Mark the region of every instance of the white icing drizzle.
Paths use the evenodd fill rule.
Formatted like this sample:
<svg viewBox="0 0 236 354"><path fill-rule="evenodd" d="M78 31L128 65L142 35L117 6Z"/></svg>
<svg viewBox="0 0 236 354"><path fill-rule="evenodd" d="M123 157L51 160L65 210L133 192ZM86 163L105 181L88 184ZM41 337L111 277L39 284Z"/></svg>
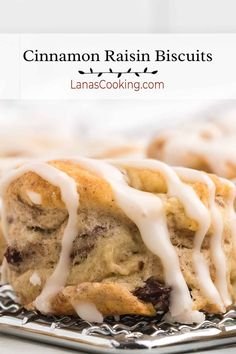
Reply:
<svg viewBox="0 0 236 354"><path fill-rule="evenodd" d="M201 182L207 185L209 194L209 212L211 217L211 221L213 228L213 233L210 237L210 246L211 258L216 270L216 279L215 284L220 294L221 298L223 302L226 307L233 303L228 289L227 282L227 267L226 258L222 246L222 240L224 229L224 225L223 216L219 210L217 206L215 201L216 193L216 188L214 183L206 173L190 169L184 168L175 168L175 170L182 178L186 179L190 182ZM198 275L201 284L204 284L205 280L205 275L201 271ZM197 250L197 252L194 257L195 261L195 268L199 259L200 246ZM222 183L226 180L222 179Z"/></svg>
<svg viewBox="0 0 236 354"><path fill-rule="evenodd" d="M26 192L28 197L29 197L30 201L35 204L39 204L39 206L42 202L42 198L40 194L33 191L30 191L30 190Z"/></svg>
<svg viewBox="0 0 236 354"><path fill-rule="evenodd" d="M234 252L235 258L236 256L236 216L235 209L234 205L236 196L236 187L234 183L228 180L221 178L220 177L221 183L223 183L229 187L229 195L227 201L228 205L227 210L229 219L233 245Z"/></svg>
<svg viewBox="0 0 236 354"><path fill-rule="evenodd" d="M187 167L192 166L192 160L194 159L203 158L210 167L213 172L222 177L228 177L230 172L230 164L236 165L236 161L235 150L236 146L235 141L235 134L224 134L220 127L211 123L206 123L199 125L193 124L174 130L168 131L157 138L165 138L165 143L162 150L161 160L171 165L178 166L183 166Z"/></svg>
<svg viewBox="0 0 236 354"><path fill-rule="evenodd" d="M136 224L139 229L143 241L149 250L160 258L164 269L165 281L172 289L171 293L170 310L173 317L187 311L190 313L192 308L192 300L186 283L180 268L178 257L170 240L165 213L162 200L157 196L153 194L134 189L128 185L124 176L118 169L104 162L100 161L84 159L80 158L75 160L82 166L91 171L99 175L110 184L116 197L116 201L125 214ZM174 183L170 185L174 189ZM190 190L192 191L190 187L186 186Z"/></svg>
<svg viewBox="0 0 236 354"><path fill-rule="evenodd" d="M182 182L175 171L170 167L162 162L154 160L145 160L141 161L128 161L127 165L132 167L141 168L146 168L160 173L164 177L167 184L167 195L169 196L176 197L184 207L186 214L192 219L198 222L198 229L195 234L194 240L193 257L193 264L201 289L205 296L209 298L211 302L218 304L222 310L224 310L222 302L218 292L211 278L210 274L209 267L201 251L201 247L208 230L209 230L211 223L211 213L207 207L202 203L192 187L187 184ZM221 237L223 230L223 222L220 214L215 206L215 202L211 198L212 204L212 212L215 216L220 218L220 220L215 222L215 225L219 231L217 235L219 239L220 247L217 248L217 251L222 250L221 243ZM185 177L199 181L201 178L201 172L188 169L184 169ZM212 181L206 175L204 181L214 192L214 185ZM221 277L222 283L225 279L224 291L225 293L225 283L227 291L227 285L226 278ZM220 260L220 261L224 261L224 253ZM213 191L212 197L216 196Z"/></svg>
<svg viewBox="0 0 236 354"><path fill-rule="evenodd" d="M5 257L4 256L3 261L1 267L1 280L0 284L7 284L9 280L9 269L7 261Z"/></svg>
<svg viewBox="0 0 236 354"><path fill-rule="evenodd" d="M26 164L19 168L10 172L2 181L2 193L4 194L10 183L24 174L29 171L34 172L50 183L60 188L62 201L64 202L69 214L68 222L67 222L62 239L62 249L59 260L52 274L48 279L40 295L35 299L35 305L40 312L50 313L50 307L49 303L52 296L57 294L66 282L70 266L70 257L73 241L77 235L78 230L77 225L77 212L79 205L79 198L75 181L65 173L46 163L38 162L34 163ZM7 226L4 207L3 209L3 229L5 237L7 237Z"/></svg>
<svg viewBox="0 0 236 354"><path fill-rule="evenodd" d="M186 311L183 312L177 316L172 316L169 311L165 314L164 319L168 322L174 323L176 322L188 324L192 324L193 322L198 323L202 323L205 319L205 315L201 312L195 310L195 311L190 312Z"/></svg>
<svg viewBox="0 0 236 354"><path fill-rule="evenodd" d="M82 301L72 304L76 312L80 318L86 321L91 322L102 323L103 321L103 317L94 304L89 302L80 302Z"/></svg>
<svg viewBox="0 0 236 354"><path fill-rule="evenodd" d="M36 285L40 286L41 284L41 279L38 274L37 272L34 272L31 276L29 280L30 282L33 286L38 286Z"/></svg>

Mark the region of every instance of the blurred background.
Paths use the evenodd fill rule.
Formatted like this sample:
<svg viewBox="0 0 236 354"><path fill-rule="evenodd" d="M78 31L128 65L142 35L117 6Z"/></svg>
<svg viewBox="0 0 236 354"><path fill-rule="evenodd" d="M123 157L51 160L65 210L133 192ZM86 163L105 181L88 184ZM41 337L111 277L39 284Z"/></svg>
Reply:
<svg viewBox="0 0 236 354"><path fill-rule="evenodd" d="M19 101L9 100L1 100L0 105L0 157L16 157L50 155L54 157L59 155L73 155L77 154L96 157L111 157L115 156L140 157L145 155L145 148L154 136L168 128L179 127L192 121L219 120L236 120L236 101L230 100L215 101L203 100L145 100L135 101L127 100L123 101L117 100L100 100L96 101L90 100L79 101L75 100L45 100L23 100Z"/></svg>

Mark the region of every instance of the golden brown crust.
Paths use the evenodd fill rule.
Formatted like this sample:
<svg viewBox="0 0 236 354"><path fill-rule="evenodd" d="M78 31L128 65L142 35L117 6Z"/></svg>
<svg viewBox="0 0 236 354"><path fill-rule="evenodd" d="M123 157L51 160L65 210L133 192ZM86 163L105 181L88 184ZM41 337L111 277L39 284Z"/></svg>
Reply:
<svg viewBox="0 0 236 354"><path fill-rule="evenodd" d="M146 152L146 157L166 162L165 161L164 154L165 145L168 144L168 140L172 138L171 135L165 134L163 136L159 136L154 138L148 146ZM204 155L195 153L191 153L187 154L187 150L186 153L188 156L188 162L182 161L182 164L177 164L179 165L190 168L199 170L204 171L208 173L214 173L214 172L209 164L206 159Z"/></svg>
<svg viewBox="0 0 236 354"><path fill-rule="evenodd" d="M6 247L6 243L2 232L1 225L0 227L0 264L1 264L3 260L3 256L5 252Z"/></svg>
<svg viewBox="0 0 236 354"><path fill-rule="evenodd" d="M75 180L77 185L77 189L80 196L80 204L86 206L89 202L89 207L93 206L97 206L108 209L112 212L122 213L121 211L115 202L114 195L110 186L106 181L95 174L90 172L82 167L77 163L69 161L54 161L49 163L67 174ZM30 190L40 194L42 198L41 206L53 208L65 208L63 201L62 202L59 188L54 186L40 177L35 173L30 172L26 173L11 184L8 193L19 194L22 199L25 200L30 204L32 204L26 192ZM132 187L145 191L153 193L165 194L167 191L167 185L164 177L159 172L144 168L140 169L127 167L126 172L129 178L129 182ZM192 183L186 180L185 182L191 184L198 195L206 205L209 196L207 187L204 183L198 182ZM216 186L217 192L223 196L227 196L229 192L229 187L221 182L217 176L213 175L209 175L212 179Z"/></svg>
<svg viewBox="0 0 236 354"><path fill-rule="evenodd" d="M50 303L51 314L61 315L65 314L70 315L75 315L76 313L75 309L77 304L85 302L94 304L99 312L104 316L115 315L123 315L128 314L148 316L155 316L156 311L151 303L145 303L141 301L130 292L127 289L125 285L112 283L83 283L76 286L70 286L66 287L54 297ZM26 306L28 310L35 310L35 305L32 303Z"/></svg>
<svg viewBox="0 0 236 354"><path fill-rule="evenodd" d="M54 161L49 164L64 172L75 180L77 185L77 189L80 196L80 205L92 207L93 206L97 207L98 206L112 211L120 212L114 200L112 190L108 183L101 178L79 166L79 164L68 161ZM41 206L44 207L65 209L65 207L61 197L59 188L49 183L33 172L28 172L13 182L8 190L9 194L16 194L20 196L22 200L26 200L28 204L33 204L27 195L27 191L33 191L40 194L42 199Z"/></svg>
<svg viewBox="0 0 236 354"><path fill-rule="evenodd" d="M162 158L163 150L168 139L168 136L163 136L155 138L150 142L150 143L147 148L146 155L149 158L160 160L162 160Z"/></svg>
<svg viewBox="0 0 236 354"><path fill-rule="evenodd" d="M156 311L151 303L144 303L132 294L125 286L121 284L109 283L83 283L77 286L73 286L67 287L63 290L63 295L74 305L80 302L90 302L94 304L100 313L101 312L104 316L111 315L136 314L148 316L152 316L156 314Z"/></svg>
<svg viewBox="0 0 236 354"><path fill-rule="evenodd" d="M182 166L219 175L228 179L232 179L236 177L236 166L232 154L235 139L234 132L226 131L219 125L216 123L203 122L199 124L184 125L178 128L170 130L166 130L161 132L152 138L146 149L146 157L162 161L175 166ZM218 164L215 162L218 157Z"/></svg>

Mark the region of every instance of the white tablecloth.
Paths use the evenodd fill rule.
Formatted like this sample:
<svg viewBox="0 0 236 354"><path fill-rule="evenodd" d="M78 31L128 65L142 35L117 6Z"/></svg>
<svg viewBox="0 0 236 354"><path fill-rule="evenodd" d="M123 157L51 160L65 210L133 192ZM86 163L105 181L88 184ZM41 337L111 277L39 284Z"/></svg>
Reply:
<svg viewBox="0 0 236 354"><path fill-rule="evenodd" d="M75 353L79 354L79 352L54 346L50 346L45 344L23 340L19 338L10 337L6 336L0 334L0 354L24 354L28 353L41 354L58 354ZM236 345L234 347L216 350L198 352L198 354L236 354ZM151 354L151 350L150 353Z"/></svg>
<svg viewBox="0 0 236 354"><path fill-rule="evenodd" d="M79 353L78 351L68 350L59 347L46 345L41 343L24 340L19 338L2 335L0 333L0 353L3 354L24 354L28 353L41 354L60 354L65 353L63 354L70 353Z"/></svg>

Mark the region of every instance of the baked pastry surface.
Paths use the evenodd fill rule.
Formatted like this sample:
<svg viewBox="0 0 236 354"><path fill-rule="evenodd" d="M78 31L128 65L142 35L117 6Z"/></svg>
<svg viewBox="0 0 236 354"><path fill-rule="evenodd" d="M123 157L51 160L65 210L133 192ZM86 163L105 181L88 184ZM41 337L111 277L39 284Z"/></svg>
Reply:
<svg viewBox="0 0 236 354"><path fill-rule="evenodd" d="M178 128L174 129L165 130L156 135L148 145L146 153L147 157L157 159L167 163L173 166L182 166L202 170L209 173L213 173L226 178L231 179L236 177L236 160L235 156L236 144L236 136L235 125L229 130L229 126L221 121L209 122L204 122L187 124Z"/></svg>
<svg viewBox="0 0 236 354"><path fill-rule="evenodd" d="M3 209L3 227L8 246L5 255L9 272L9 280L24 306L28 308L36 308L43 313L66 314L77 314L87 320L100 322L106 315L136 314L153 316L158 312L169 312L173 319L182 322L199 322L205 317L200 311L215 313L223 312L233 304L234 299L233 282L234 278L235 216L234 207L235 187L231 182L206 173L182 168L174 169L163 163L152 160L107 162L82 158L75 160L67 160L27 163L11 171L2 181Z"/></svg>
<svg viewBox="0 0 236 354"><path fill-rule="evenodd" d="M6 244L1 228L0 229L0 264L1 264L3 260L3 256L5 251Z"/></svg>

